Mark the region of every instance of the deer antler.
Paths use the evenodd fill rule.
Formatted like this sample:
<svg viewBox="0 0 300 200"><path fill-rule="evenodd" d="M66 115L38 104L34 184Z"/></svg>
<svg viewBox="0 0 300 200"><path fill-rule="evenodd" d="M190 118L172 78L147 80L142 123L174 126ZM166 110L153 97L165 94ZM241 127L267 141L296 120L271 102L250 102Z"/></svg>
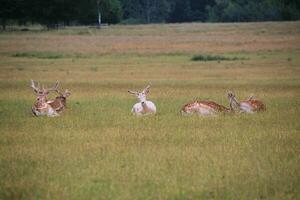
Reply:
<svg viewBox="0 0 300 200"><path fill-rule="evenodd" d="M55 85L51 88L48 90L53 91L59 92L58 88L59 84L59 81L56 81Z"/></svg>
<svg viewBox="0 0 300 200"><path fill-rule="evenodd" d="M149 85L142 91L147 94L148 92L149 94L149 90L151 86Z"/></svg>
<svg viewBox="0 0 300 200"><path fill-rule="evenodd" d="M37 93L41 90L39 84L38 82L38 86L36 86L34 81L32 79L31 81L31 86L36 93Z"/></svg>
<svg viewBox="0 0 300 200"><path fill-rule="evenodd" d="M136 95L138 92L130 90L127 91L131 94L132 94Z"/></svg>
<svg viewBox="0 0 300 200"><path fill-rule="evenodd" d="M60 93L58 89L59 83L59 81L56 81L55 85L52 87L48 89L45 89L43 88L45 92L53 91L57 91L55 92Z"/></svg>
<svg viewBox="0 0 300 200"><path fill-rule="evenodd" d="M57 81L54 87L50 89L53 91L55 91L61 96L66 97L70 96L71 92L67 89L63 92L62 92L58 89L59 83L59 81Z"/></svg>

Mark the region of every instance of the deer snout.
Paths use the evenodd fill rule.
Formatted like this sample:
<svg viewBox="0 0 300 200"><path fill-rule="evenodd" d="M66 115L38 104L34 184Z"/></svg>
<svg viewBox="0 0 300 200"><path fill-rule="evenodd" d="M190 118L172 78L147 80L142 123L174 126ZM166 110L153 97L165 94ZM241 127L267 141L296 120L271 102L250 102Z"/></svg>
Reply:
<svg viewBox="0 0 300 200"><path fill-rule="evenodd" d="M41 101L43 97L41 96L37 96L36 100L39 101Z"/></svg>

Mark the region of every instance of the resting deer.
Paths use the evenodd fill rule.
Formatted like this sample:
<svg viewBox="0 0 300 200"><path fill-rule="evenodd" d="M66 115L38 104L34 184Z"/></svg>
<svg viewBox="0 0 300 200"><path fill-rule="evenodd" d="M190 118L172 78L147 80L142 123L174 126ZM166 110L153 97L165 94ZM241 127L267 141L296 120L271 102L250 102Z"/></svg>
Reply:
<svg viewBox="0 0 300 200"><path fill-rule="evenodd" d="M213 101L206 100L202 100L200 101L198 100L187 104L182 107L181 112L184 115L190 115L194 114L203 115L214 115L218 113L228 113L233 112L233 110L228 108Z"/></svg>
<svg viewBox="0 0 300 200"><path fill-rule="evenodd" d="M54 87L50 89L45 89L43 86L41 89L39 82L37 86L36 85L32 79L31 81L31 88L33 89L37 96L36 100L37 100L35 104L32 107L32 111L35 116L41 116L46 115L50 117L54 117L59 115L58 114L47 102L47 96L49 93L49 91L52 91L56 89Z"/></svg>
<svg viewBox="0 0 300 200"><path fill-rule="evenodd" d="M230 104L230 108L234 110L238 110L241 112L249 113L253 113L257 112L266 111L266 106L262 101L255 99L255 97L254 96L250 96L247 100L241 101L239 102L236 98L234 93L232 92L228 92L228 97Z"/></svg>
<svg viewBox="0 0 300 200"><path fill-rule="evenodd" d="M66 89L62 94L62 92L58 90L58 88L59 82L57 82L55 86L55 91L60 95L58 96L53 100L47 101L47 102L56 112L60 112L64 110L66 107L66 101L67 97L68 97L72 94Z"/></svg>
<svg viewBox="0 0 300 200"><path fill-rule="evenodd" d="M136 95L140 102L135 104L132 109L131 112L136 115L139 116L151 114L155 114L156 112L156 107L154 103L146 100L146 97L149 92L150 85L149 85L141 92L133 91L129 90L128 92L131 94Z"/></svg>

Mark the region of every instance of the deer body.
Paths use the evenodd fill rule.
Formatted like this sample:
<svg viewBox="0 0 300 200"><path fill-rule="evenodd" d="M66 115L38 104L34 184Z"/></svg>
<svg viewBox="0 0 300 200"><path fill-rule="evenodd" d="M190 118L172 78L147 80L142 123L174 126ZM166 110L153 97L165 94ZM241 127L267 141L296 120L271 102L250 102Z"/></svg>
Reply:
<svg viewBox="0 0 300 200"><path fill-rule="evenodd" d="M227 112L231 112L231 110L213 101L196 101L191 103L190 103L183 106L181 110L181 113L184 115L190 115L194 114L203 115L214 115L218 113Z"/></svg>
<svg viewBox="0 0 300 200"><path fill-rule="evenodd" d="M31 81L31 86L37 95L36 101L32 107L32 111L35 116L43 116L45 115L51 117L59 116L57 112L47 103L47 95L50 93L48 92L55 89L53 88L49 89L41 88L38 83L38 85L37 87L32 79Z"/></svg>
<svg viewBox="0 0 300 200"><path fill-rule="evenodd" d="M150 86L147 86L142 92L138 92L129 90L128 92L131 94L134 94L139 99L139 103L136 103L133 107L131 111L134 114L138 116L153 114L157 113L156 112L156 107L154 103L150 101L146 100L146 96L149 92L149 90Z"/></svg>
<svg viewBox="0 0 300 200"><path fill-rule="evenodd" d="M135 104L132 109L131 111L133 114L140 115L144 115L156 113L156 107L154 103L150 101L146 101L144 102L140 102Z"/></svg>
<svg viewBox="0 0 300 200"><path fill-rule="evenodd" d="M42 116L47 115L45 116L53 117L58 116L58 113L47 103L36 102L32 107L32 111L35 116Z"/></svg>
<svg viewBox="0 0 300 200"><path fill-rule="evenodd" d="M64 111L64 109L66 105L66 99L62 98L59 96L57 97L53 100L47 101L47 105L48 103L52 108L58 112L61 112L63 109Z"/></svg>
<svg viewBox="0 0 300 200"><path fill-rule="evenodd" d="M239 102L240 106L239 106L242 112L251 113L259 112L264 111L266 110L266 106L265 105L262 101L253 99L249 100Z"/></svg>
<svg viewBox="0 0 300 200"><path fill-rule="evenodd" d="M53 100L47 101L47 102L55 111L59 112L63 111L66 107L66 102L67 98L71 93L67 90L66 89L64 93L62 93L57 89L56 88L56 92L60 95L58 96Z"/></svg>
<svg viewBox="0 0 300 200"><path fill-rule="evenodd" d="M235 97L235 96L232 92L228 92L228 96L230 103L231 110L232 109L237 109L241 112L248 113L254 113L264 111L266 111L266 105L261 101L256 99L252 96L247 100L241 101L239 102Z"/></svg>

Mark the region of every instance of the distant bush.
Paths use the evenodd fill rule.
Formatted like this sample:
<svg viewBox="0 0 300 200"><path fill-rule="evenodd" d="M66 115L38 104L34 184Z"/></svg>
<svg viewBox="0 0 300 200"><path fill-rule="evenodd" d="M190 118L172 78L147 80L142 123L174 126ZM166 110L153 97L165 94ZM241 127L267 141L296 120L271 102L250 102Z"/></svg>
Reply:
<svg viewBox="0 0 300 200"><path fill-rule="evenodd" d="M56 53L52 52L18 52L13 54L12 53L12 57L30 57L34 58L51 59L57 59L65 57L61 54Z"/></svg>
<svg viewBox="0 0 300 200"><path fill-rule="evenodd" d="M10 54L8 54L12 57L26 57L31 58L48 59L53 59L70 58L83 58L92 57L89 55L90 56L86 55L77 53L72 53L68 54L52 52L38 52L32 51L34 52L18 52Z"/></svg>
<svg viewBox="0 0 300 200"><path fill-rule="evenodd" d="M98 67L96 66L92 66L91 65L90 70L96 72L98 71Z"/></svg>
<svg viewBox="0 0 300 200"><path fill-rule="evenodd" d="M143 20L134 18L127 18L129 19L122 20L120 24L129 25L141 24L145 23Z"/></svg>
<svg viewBox="0 0 300 200"><path fill-rule="evenodd" d="M192 61L224 61L237 60L241 60L244 58L232 57L226 57L218 55L196 55L191 58Z"/></svg>

